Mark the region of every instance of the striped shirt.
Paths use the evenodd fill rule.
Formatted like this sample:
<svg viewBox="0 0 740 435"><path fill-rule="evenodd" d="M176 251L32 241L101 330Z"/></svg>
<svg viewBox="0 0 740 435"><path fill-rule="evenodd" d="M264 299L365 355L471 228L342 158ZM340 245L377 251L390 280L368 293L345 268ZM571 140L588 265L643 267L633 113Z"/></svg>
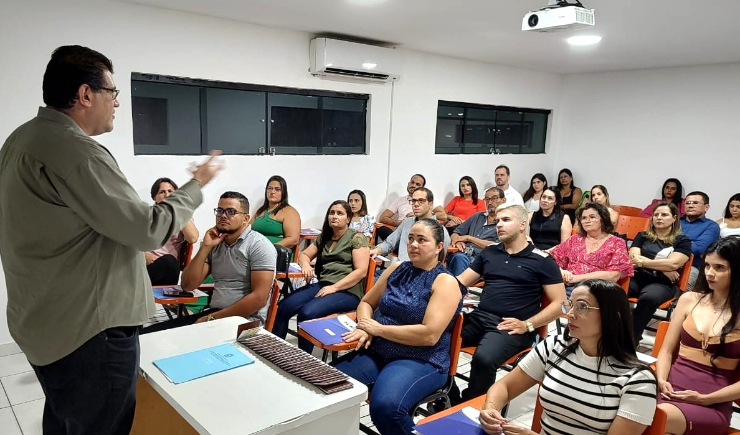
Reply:
<svg viewBox="0 0 740 435"><path fill-rule="evenodd" d="M651 425L656 405L657 386L655 377L650 370L625 366L612 359L605 359L597 371L598 358L585 355L579 346L563 359L559 359L568 343L560 336L550 336L541 342L518 364L526 374L541 383L540 398L543 408L541 420L543 435L557 435L606 434L613 420L618 416L646 425Z"/></svg>

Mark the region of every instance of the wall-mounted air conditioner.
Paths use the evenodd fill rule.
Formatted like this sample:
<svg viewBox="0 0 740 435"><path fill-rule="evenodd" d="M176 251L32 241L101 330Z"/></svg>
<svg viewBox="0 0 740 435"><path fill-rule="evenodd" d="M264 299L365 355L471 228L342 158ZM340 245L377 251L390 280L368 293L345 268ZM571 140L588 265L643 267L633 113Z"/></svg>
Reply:
<svg viewBox="0 0 740 435"><path fill-rule="evenodd" d="M310 74L324 76L344 77L364 80L385 82L390 81L395 81L399 79L400 64L399 53L393 49L364 44L325 38L316 38L310 41Z"/></svg>

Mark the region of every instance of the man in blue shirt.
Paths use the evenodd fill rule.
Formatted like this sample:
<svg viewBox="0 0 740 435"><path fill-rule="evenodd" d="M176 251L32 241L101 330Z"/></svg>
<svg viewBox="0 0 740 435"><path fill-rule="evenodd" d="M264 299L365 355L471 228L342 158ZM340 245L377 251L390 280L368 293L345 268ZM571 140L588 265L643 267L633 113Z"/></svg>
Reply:
<svg viewBox="0 0 740 435"><path fill-rule="evenodd" d="M694 256L689 279L688 290L692 290L699 273L699 268L702 262L701 257L710 244L718 240L720 232L719 225L712 220L706 218L705 215L710 208L708 195L700 191L693 191L686 196L685 201L686 213L680 220L681 230L692 242L692 252Z"/></svg>

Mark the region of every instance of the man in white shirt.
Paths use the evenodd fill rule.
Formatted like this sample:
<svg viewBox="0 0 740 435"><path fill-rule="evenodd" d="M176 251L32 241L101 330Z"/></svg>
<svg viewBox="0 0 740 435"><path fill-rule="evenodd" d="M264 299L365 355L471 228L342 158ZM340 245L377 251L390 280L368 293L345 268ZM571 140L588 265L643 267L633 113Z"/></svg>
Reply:
<svg viewBox="0 0 740 435"><path fill-rule="evenodd" d="M494 174L496 186L503 190L506 198L506 203L509 204L524 205L523 199L520 193L515 190L509 183L510 173L508 166L504 165L500 165L496 167Z"/></svg>

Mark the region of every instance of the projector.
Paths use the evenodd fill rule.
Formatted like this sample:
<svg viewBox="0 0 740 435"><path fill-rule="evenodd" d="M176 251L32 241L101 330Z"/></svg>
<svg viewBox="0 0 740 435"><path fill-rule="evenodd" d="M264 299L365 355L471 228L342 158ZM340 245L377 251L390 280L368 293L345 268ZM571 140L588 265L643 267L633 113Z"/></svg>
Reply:
<svg viewBox="0 0 740 435"><path fill-rule="evenodd" d="M522 22L522 31L552 32L585 28L593 26L595 22L594 10L571 5L558 7L548 8L530 12L525 15Z"/></svg>

